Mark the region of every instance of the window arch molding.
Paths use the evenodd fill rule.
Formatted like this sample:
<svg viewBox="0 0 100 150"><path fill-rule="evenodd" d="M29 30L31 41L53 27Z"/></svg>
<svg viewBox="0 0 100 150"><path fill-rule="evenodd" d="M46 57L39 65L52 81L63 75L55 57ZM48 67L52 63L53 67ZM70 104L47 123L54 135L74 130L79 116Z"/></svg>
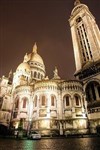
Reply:
<svg viewBox="0 0 100 150"><path fill-rule="evenodd" d="M100 99L100 81L96 80L94 80L89 82L88 82L85 87L86 96L86 100L89 102L98 101L96 100Z"/></svg>
<svg viewBox="0 0 100 150"><path fill-rule="evenodd" d="M26 97L22 97L22 108L25 108L23 109L27 108L28 102L28 98Z"/></svg>
<svg viewBox="0 0 100 150"><path fill-rule="evenodd" d="M51 107L56 107L57 105L57 99L55 95L53 94L50 95L51 103Z"/></svg>
<svg viewBox="0 0 100 150"><path fill-rule="evenodd" d="M82 17L78 16L76 19L76 23L78 23L82 22Z"/></svg>
<svg viewBox="0 0 100 150"><path fill-rule="evenodd" d="M37 107L38 101L38 96L36 94L33 101L33 106L36 107Z"/></svg>
<svg viewBox="0 0 100 150"><path fill-rule="evenodd" d="M37 78L37 72L35 70L34 74L34 78Z"/></svg>
<svg viewBox="0 0 100 150"><path fill-rule="evenodd" d="M63 100L64 108L71 106L71 96L72 95L66 94L63 96Z"/></svg>
<svg viewBox="0 0 100 150"><path fill-rule="evenodd" d="M47 99L46 95L41 95L40 98L40 105L42 106L46 106L47 104Z"/></svg>
<svg viewBox="0 0 100 150"><path fill-rule="evenodd" d="M81 106L81 96L78 94L74 94L75 106L79 106L77 107Z"/></svg>
<svg viewBox="0 0 100 150"><path fill-rule="evenodd" d="M43 79L43 75L41 73L41 79Z"/></svg>
<svg viewBox="0 0 100 150"><path fill-rule="evenodd" d="M19 108L19 104L20 100L19 96L16 96L15 101L15 109L18 109Z"/></svg>
<svg viewBox="0 0 100 150"><path fill-rule="evenodd" d="M0 110L2 107L3 101L3 97L0 97Z"/></svg>
<svg viewBox="0 0 100 150"><path fill-rule="evenodd" d="M41 75L39 71L38 74L38 79L40 79Z"/></svg>

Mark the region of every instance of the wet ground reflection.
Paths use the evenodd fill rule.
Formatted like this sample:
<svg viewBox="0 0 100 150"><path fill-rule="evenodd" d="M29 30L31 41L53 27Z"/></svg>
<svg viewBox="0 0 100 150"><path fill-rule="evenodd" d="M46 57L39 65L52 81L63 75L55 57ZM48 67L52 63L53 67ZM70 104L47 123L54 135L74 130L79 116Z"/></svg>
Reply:
<svg viewBox="0 0 100 150"><path fill-rule="evenodd" d="M100 138L68 138L66 139L49 139L33 140L35 141L31 140L22 140L6 139L0 139L0 150L100 150Z"/></svg>

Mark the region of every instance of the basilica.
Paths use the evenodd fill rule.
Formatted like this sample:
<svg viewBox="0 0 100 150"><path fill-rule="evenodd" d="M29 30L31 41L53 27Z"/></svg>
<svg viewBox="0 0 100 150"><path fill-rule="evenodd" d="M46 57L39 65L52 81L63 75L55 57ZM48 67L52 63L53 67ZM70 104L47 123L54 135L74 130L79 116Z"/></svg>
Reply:
<svg viewBox="0 0 100 150"><path fill-rule="evenodd" d="M2 130L2 126L3 126L9 129L12 128L16 130L21 126L23 130L27 132L34 131L39 132L42 136L57 135L87 134L92 133L97 133L97 127L100 127L100 31L94 17L90 11L87 5L83 4L79 0L75 0L73 9L70 16L69 21L71 31L74 54L75 60L76 70L74 74L77 80L64 80L60 78L57 67L55 67L53 79L49 79L46 75L45 65L43 59L38 53L38 47L36 43L34 45L31 53L25 55L21 64L19 64L15 72L10 71L8 77L2 76L0 79L0 133Z"/></svg>

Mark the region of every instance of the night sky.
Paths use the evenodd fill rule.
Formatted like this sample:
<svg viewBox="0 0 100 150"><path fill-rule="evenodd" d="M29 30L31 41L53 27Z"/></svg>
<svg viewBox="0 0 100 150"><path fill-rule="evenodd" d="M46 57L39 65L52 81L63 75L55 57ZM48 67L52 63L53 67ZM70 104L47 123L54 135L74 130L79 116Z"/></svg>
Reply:
<svg viewBox="0 0 100 150"><path fill-rule="evenodd" d="M75 65L73 51L71 36L70 28L68 20L70 16L72 10L74 6L74 0L0 0L0 77L3 75L8 76L8 72L12 69L14 73L17 67L23 60L25 53L30 53L35 42L37 43L38 47L38 52L41 56L43 58L46 69L46 75L48 75L50 79L51 78L53 77L53 71L55 66L57 66L59 71L59 75L64 79L74 79ZM81 3L83 3L87 5L92 13L96 19L98 26L100 26L100 0L81 0Z"/></svg>

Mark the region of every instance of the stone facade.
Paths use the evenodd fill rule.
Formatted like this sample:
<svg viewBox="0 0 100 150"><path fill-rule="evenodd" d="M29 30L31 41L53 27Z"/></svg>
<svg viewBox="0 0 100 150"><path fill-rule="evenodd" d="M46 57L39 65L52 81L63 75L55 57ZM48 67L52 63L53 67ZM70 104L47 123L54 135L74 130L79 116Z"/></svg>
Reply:
<svg viewBox="0 0 100 150"><path fill-rule="evenodd" d="M12 75L10 71L8 78L4 77L2 77L1 82L1 112L0 110L1 117L0 119L2 124L4 125L4 121L8 127L12 125L15 129L19 128L20 122L21 120L23 128L23 129L27 131L28 132L31 130L37 131L39 132L43 135L53 135L51 134L59 135L76 133L87 132L87 108L83 86L82 82L81 82L77 80L62 80L59 76L57 67L55 67L54 73L54 77L50 80L45 74L45 67L44 63L42 59L37 52L37 48L36 44L35 44L33 48L33 50L31 54L26 54L24 58L24 60L17 68L14 74ZM9 117L3 117L2 114L6 114L4 113L9 113ZM34 53L34 47L36 48L36 50ZM2 120L2 116L4 119L6 120ZM31 66L30 64L31 61ZM9 98L8 96L9 93ZM12 80L11 79L12 76Z"/></svg>
<svg viewBox="0 0 100 150"><path fill-rule="evenodd" d="M8 77L3 76L0 80L0 125L6 126L8 128L12 128L18 129L22 122L22 128L28 132L31 130L37 131L44 135L56 135L79 134L83 134L89 132L89 128L92 134L96 132L96 128L100 123L100 76L99 62L100 60L99 54L100 50L99 40L100 40L99 34L99 30L95 22L94 18L90 12L87 6L83 4L76 0L74 9L72 11L71 16L69 20L71 29L74 51L76 66L76 70L75 75L78 80L62 80L59 76L57 66L54 71L54 76L51 80L46 75L45 66L42 57L38 54L36 42L31 53L24 56L24 61L19 65L14 73L10 72ZM82 43L85 39L86 49L83 47ZM85 30L84 23L88 31L86 36ZM82 40L81 36L81 30L84 37ZM90 23L93 24L93 28L91 29ZM96 42L93 41L95 37ZM92 29L95 32L91 32ZM91 50L89 49L91 45Z"/></svg>
<svg viewBox="0 0 100 150"><path fill-rule="evenodd" d="M95 133L96 131L96 127L99 126L100 126L100 31L94 17L91 13L89 9L86 5L80 3L80 1L77 2L79 3L75 3L75 5L74 9L73 9L69 20L71 28L72 38L74 51L76 66L76 70L75 74L76 78L82 81L83 83L83 87L86 95L87 107L87 114L90 124L90 132Z"/></svg>

